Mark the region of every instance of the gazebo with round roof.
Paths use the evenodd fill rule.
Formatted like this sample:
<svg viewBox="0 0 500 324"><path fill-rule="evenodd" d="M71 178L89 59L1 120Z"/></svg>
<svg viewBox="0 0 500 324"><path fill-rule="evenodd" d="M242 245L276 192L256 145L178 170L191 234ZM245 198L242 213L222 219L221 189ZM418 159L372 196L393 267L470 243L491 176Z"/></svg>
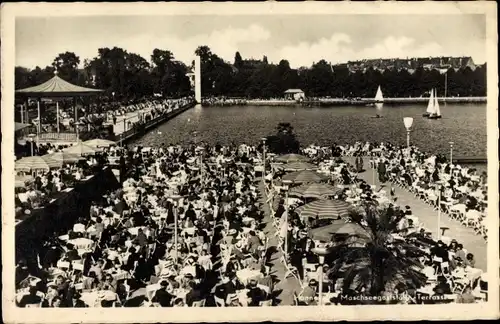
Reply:
<svg viewBox="0 0 500 324"><path fill-rule="evenodd" d="M99 95L103 90L84 87L75 85L68 82L59 77L55 71L55 75L49 80L39 85L17 90L15 92L17 96L25 98L36 98L37 100L38 119L37 132L37 138L40 132L41 123L40 114L40 102L41 98L73 98L75 117L75 124L78 120L76 105L76 97L87 96L92 96ZM57 119L57 131L59 134L59 104L56 99ZM78 127L75 128L76 135L78 140ZM21 117L23 113L21 107Z"/></svg>

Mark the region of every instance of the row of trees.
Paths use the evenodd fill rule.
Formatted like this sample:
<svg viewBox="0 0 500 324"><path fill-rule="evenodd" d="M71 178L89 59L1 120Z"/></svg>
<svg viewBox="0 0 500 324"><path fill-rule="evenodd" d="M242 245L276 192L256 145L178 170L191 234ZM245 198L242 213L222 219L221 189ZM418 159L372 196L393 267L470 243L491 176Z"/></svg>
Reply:
<svg viewBox="0 0 500 324"><path fill-rule="evenodd" d="M447 96L486 96L486 64L473 70L468 67L459 70L449 69L445 75L438 71L419 68L411 73L407 70L389 70L381 71L370 68L363 72L351 73L345 66L332 66L324 60L314 63L311 67L295 69L291 68L288 60L282 60L276 64L269 63L265 56L260 60L244 60L238 51L233 63L226 62L216 54L207 46L199 46L194 53L201 58L202 79L201 84L203 96L219 96L257 98L281 97L284 91L291 88L300 88L310 97L373 97L378 86L381 86L386 97L419 97L426 94L432 88L436 88L440 95L444 95L446 86ZM39 84L51 78L56 70L62 78L72 83L84 86L95 86L119 97L129 98L147 96L157 93L170 97L175 97L192 93L189 79L186 75L193 66L193 62L189 62L190 66L176 60L173 53L167 50L154 49L149 61L137 54L128 52L121 48L99 48L97 57L83 62L84 69L78 69L81 60L75 53L69 52L59 54L50 65L44 68L37 67L32 70L16 66L15 77L16 88L22 88Z"/></svg>

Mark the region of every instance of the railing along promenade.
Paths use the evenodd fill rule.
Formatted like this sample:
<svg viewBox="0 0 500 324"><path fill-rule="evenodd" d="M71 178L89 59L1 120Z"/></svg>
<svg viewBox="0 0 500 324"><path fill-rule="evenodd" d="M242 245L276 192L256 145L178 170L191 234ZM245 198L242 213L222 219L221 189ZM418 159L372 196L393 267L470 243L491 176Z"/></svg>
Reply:
<svg viewBox="0 0 500 324"><path fill-rule="evenodd" d="M169 120L180 114L185 111L195 106L196 102L190 102L185 105L174 108L170 111L157 117L142 124L137 124L133 127L117 135L118 140L123 143L141 136L152 129Z"/></svg>

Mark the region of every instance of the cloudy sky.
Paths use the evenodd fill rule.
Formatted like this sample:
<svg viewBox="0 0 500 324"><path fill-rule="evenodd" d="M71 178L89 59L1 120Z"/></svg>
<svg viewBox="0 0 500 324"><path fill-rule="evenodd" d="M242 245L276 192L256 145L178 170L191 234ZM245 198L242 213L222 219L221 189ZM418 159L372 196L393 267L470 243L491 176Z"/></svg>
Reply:
<svg viewBox="0 0 500 324"><path fill-rule="evenodd" d="M149 61L153 48L167 49L173 52L176 58L184 62L191 62L194 51L198 45L207 45L217 54L226 60L233 62L235 52L239 50L243 58L261 58L266 54L270 62L277 62L283 58L288 60L293 67L307 66L322 59L336 63L365 58L417 57L436 56L472 56L476 63L485 63L485 15L324 15L212 16L128 16L25 18L16 18L16 65L30 68L49 65L59 52L74 51L82 60L95 57L98 48L118 46L141 55Z"/></svg>

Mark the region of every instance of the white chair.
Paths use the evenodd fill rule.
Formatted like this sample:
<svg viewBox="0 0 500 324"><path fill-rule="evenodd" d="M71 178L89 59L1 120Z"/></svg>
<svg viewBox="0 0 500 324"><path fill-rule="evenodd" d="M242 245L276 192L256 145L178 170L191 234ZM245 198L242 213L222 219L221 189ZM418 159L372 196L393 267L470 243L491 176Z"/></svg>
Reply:
<svg viewBox="0 0 500 324"><path fill-rule="evenodd" d="M152 302L152 301L157 290L160 288L158 284L152 284L154 285L150 285L146 286L146 296L148 300L148 301Z"/></svg>
<svg viewBox="0 0 500 324"><path fill-rule="evenodd" d="M272 306L272 302L274 301L271 300L265 300L267 301L263 301L259 302L259 306L264 307L270 307Z"/></svg>
<svg viewBox="0 0 500 324"><path fill-rule="evenodd" d="M225 307L225 303L224 299L220 298L216 296L214 296L214 300L217 307Z"/></svg>
<svg viewBox="0 0 500 324"><path fill-rule="evenodd" d="M204 307L205 305L205 299L199 301L195 301L192 303L192 307Z"/></svg>

